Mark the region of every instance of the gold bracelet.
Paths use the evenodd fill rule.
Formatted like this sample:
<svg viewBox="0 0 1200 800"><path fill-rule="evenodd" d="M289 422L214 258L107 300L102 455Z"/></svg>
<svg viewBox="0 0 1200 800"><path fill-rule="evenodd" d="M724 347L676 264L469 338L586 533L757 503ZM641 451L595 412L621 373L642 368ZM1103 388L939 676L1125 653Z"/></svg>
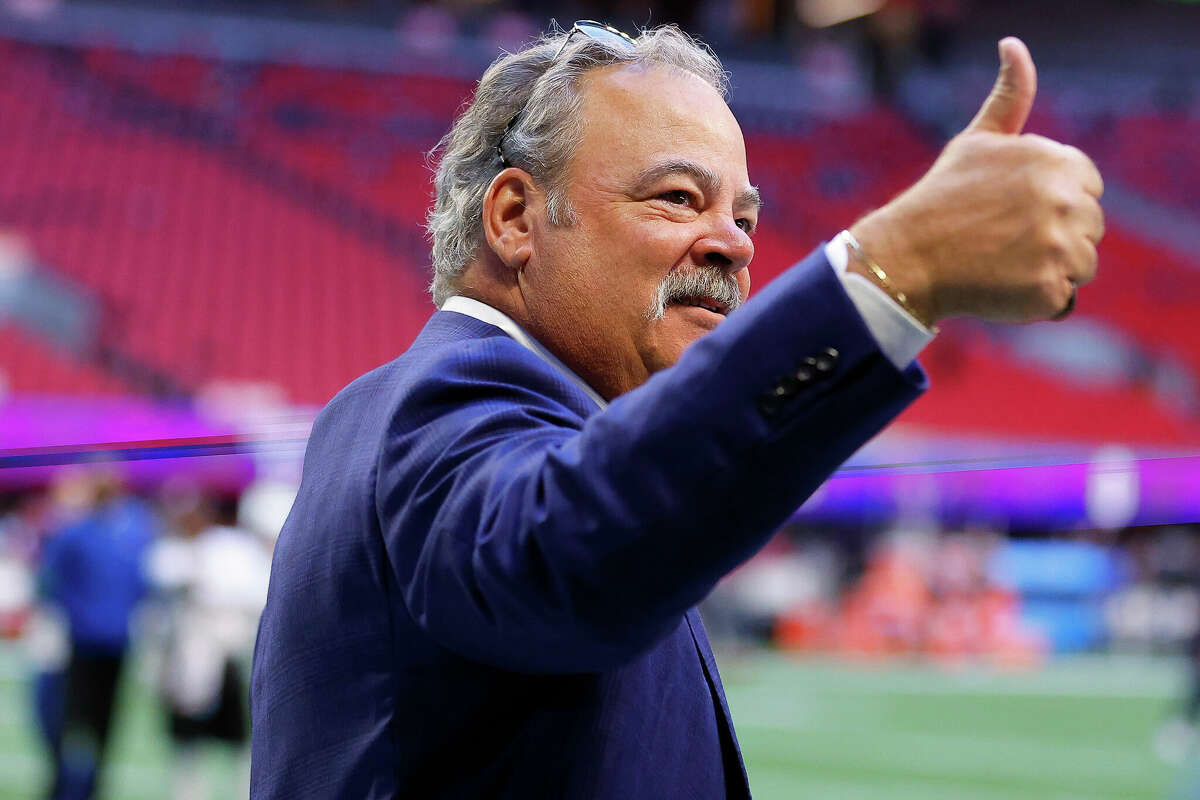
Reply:
<svg viewBox="0 0 1200 800"><path fill-rule="evenodd" d="M925 320L913 307L909 301L906 294L895 286L882 268L872 259L865 252L856 238L847 229L843 234L844 240L860 261L864 263L871 274L886 293L898 302L900 306L920 324L936 335L940 329L934 324Z"/></svg>

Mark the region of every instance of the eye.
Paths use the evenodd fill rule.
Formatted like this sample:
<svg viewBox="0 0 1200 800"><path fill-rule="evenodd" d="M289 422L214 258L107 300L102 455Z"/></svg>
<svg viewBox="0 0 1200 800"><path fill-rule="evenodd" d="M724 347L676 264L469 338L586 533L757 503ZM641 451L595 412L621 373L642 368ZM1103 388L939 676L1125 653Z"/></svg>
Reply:
<svg viewBox="0 0 1200 800"><path fill-rule="evenodd" d="M736 220L736 225L743 231L748 234L752 233L754 229L754 224L749 218L740 218Z"/></svg>
<svg viewBox="0 0 1200 800"><path fill-rule="evenodd" d="M692 194L684 190L672 190L661 193L658 197L663 200L674 205L682 205L689 206L694 205L694 198Z"/></svg>

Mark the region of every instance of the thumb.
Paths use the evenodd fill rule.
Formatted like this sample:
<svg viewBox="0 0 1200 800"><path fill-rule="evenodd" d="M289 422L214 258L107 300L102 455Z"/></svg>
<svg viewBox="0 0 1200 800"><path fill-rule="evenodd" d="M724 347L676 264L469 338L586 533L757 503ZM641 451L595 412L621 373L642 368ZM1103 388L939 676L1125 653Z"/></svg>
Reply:
<svg viewBox="0 0 1200 800"><path fill-rule="evenodd" d="M972 121L967 127L966 131L985 131L1007 134L1019 134L1024 126L1032 107L1037 87L1036 69L1026 45L1017 37L1006 37L999 42L1001 65L997 79L989 95Z"/></svg>

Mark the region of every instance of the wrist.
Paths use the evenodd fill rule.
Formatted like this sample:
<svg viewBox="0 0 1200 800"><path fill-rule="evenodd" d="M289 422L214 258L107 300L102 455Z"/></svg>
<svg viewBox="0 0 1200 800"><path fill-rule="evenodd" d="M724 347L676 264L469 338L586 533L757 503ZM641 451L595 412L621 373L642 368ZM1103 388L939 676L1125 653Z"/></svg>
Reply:
<svg viewBox="0 0 1200 800"><path fill-rule="evenodd" d="M872 214L847 229L848 269L862 275L887 294L922 325L936 331L936 323L944 316L939 313L929 277L920 260L900 239L886 222L881 225Z"/></svg>

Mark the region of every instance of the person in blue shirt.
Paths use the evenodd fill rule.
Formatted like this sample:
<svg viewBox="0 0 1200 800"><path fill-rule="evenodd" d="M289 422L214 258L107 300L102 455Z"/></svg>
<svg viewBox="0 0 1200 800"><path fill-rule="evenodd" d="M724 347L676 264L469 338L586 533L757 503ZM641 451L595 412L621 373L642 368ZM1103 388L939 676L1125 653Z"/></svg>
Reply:
<svg viewBox="0 0 1200 800"><path fill-rule="evenodd" d="M61 738L54 749L55 774L49 797L60 800L90 797L94 790L109 733L119 678L130 640L130 620L148 588L143 571L143 558L158 526L154 514L141 499L125 493L115 475L99 474L93 484L93 507L87 514L63 527L47 541L39 572L39 585L44 601L57 607L67 623L71 650L66 676Z"/></svg>

